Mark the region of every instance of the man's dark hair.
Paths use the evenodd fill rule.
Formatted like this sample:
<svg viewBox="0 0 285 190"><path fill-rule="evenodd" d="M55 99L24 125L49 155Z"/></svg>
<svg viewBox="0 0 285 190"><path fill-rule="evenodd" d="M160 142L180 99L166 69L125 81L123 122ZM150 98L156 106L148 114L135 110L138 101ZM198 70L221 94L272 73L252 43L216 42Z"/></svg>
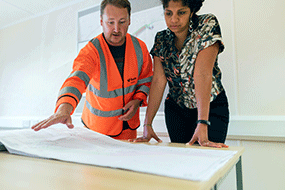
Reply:
<svg viewBox="0 0 285 190"><path fill-rule="evenodd" d="M101 17L104 13L104 10L107 5L109 4L119 8L127 8L129 16L131 15L131 6L129 1L127 0L104 0L101 2L100 11L100 12Z"/></svg>

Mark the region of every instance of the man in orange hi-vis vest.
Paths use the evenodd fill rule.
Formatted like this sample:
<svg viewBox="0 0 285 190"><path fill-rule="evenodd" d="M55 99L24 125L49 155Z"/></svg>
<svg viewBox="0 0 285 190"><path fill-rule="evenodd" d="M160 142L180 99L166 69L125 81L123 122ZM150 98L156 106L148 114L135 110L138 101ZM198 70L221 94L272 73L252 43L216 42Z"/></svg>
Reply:
<svg viewBox="0 0 285 190"><path fill-rule="evenodd" d="M140 126L139 113L139 107L147 105L147 97L153 73L152 68L152 61L146 46L144 42L126 32L130 24L130 12L131 8L128 0L103 0L101 3L101 17L100 21L103 29L103 33L92 39L79 53L73 64L73 70L61 87L56 105L55 113L47 119L40 122L31 128L36 131L48 127L54 124L61 123L65 124L70 128L74 127L71 120L71 116L79 102L83 93L86 92L86 100L82 115L82 121L85 126L92 130L112 137L116 139L135 139L137 135L136 129ZM155 140L161 141L156 135Z"/></svg>

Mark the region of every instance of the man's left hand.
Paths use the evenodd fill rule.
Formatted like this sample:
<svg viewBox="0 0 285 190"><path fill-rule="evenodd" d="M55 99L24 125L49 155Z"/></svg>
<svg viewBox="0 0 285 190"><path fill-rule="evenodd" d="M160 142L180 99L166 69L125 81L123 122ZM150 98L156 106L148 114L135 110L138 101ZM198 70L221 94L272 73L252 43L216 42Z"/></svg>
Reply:
<svg viewBox="0 0 285 190"><path fill-rule="evenodd" d="M135 114L140 105L140 100L134 99L136 100L132 100L126 104L123 108L123 110L127 111L126 112L125 114L119 117L119 120L126 121L130 120Z"/></svg>

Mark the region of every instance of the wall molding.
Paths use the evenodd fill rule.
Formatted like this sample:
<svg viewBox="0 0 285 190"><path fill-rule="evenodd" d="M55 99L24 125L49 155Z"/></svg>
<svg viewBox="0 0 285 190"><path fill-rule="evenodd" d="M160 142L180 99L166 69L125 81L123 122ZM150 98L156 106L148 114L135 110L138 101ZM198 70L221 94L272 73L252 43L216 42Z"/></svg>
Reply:
<svg viewBox="0 0 285 190"><path fill-rule="evenodd" d="M228 138L226 139L233 140L247 140L260 141L285 142L285 116L231 116L230 121L228 132ZM164 137L167 133L167 130L165 126L164 117L164 113L158 113L155 118L153 124L154 129L157 133L161 133ZM141 114L141 122L143 123L145 114ZM144 128L140 127L137 132L141 132Z"/></svg>
<svg viewBox="0 0 285 190"><path fill-rule="evenodd" d="M281 142L285 142L285 116L231 116L230 121L228 132L228 140L247 140L260 141ZM33 125L48 117L0 117L0 129L18 129L29 128ZM168 137L167 131L164 120L164 116L163 112L158 112L154 120L153 125L155 131L161 136ZM73 124L76 125L82 125L80 116L72 116ZM142 125L146 114L140 114L141 120ZM142 133L144 127L138 127L138 134Z"/></svg>

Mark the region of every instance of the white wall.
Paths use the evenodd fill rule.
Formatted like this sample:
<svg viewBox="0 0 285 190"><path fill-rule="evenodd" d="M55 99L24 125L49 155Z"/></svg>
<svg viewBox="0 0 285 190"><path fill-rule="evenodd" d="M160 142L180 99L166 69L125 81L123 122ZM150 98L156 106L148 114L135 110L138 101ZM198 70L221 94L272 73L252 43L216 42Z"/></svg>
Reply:
<svg viewBox="0 0 285 190"><path fill-rule="evenodd" d="M285 90L284 86L285 80L285 76L283 72L285 69L285 50L284 46L285 40L284 34L285 26L284 24L285 20L285 1L279 0L275 1L257 0L240 0L234 2L236 19L235 23L237 66L239 95L238 93L239 105L239 111L241 115L285 115Z"/></svg>
<svg viewBox="0 0 285 190"><path fill-rule="evenodd" d="M100 0L95 1L90 0L50 13L4 29L0 30L0 109L0 117L10 117L27 116L29 117L50 115L53 111L58 92L60 87L71 71L73 61L77 54L76 46L77 34L77 11L100 3Z"/></svg>
<svg viewBox="0 0 285 190"><path fill-rule="evenodd" d="M269 116L281 116L277 120L283 119L285 114L285 90L284 86L285 76L283 75L285 58L285 39L283 35L285 27L285 15L284 8L285 2L281 0L271 2L264 0L212 0L206 2L200 13L210 12L214 10L220 22L226 48L224 53L220 55L220 64L223 74L223 81L229 97L231 115L239 120L238 116L261 116L265 118ZM99 4L100 0L94 1L90 0L50 13L4 29L0 30L0 106L0 116L45 116L53 112L56 97L63 80L67 77L71 69L72 63L77 54L76 49L76 43L77 11Z"/></svg>
<svg viewBox="0 0 285 190"><path fill-rule="evenodd" d="M243 183L244 190L283 190L285 186L285 181L284 183L285 175L284 171L285 169L285 163L284 159L285 155L285 143L275 142L247 141L227 140L226 143L231 146L242 146L246 149L242 157ZM234 167L229 174L220 185L218 189L221 190L236 190L236 171Z"/></svg>
<svg viewBox="0 0 285 190"><path fill-rule="evenodd" d="M220 64L223 74L223 81L228 93L232 117L229 131L229 135L239 135L235 138L246 136L258 136L285 137L285 77L283 73L285 69L285 39L284 35L285 27L285 0L270 1L266 0L207 0L201 12L211 12L211 8L214 7L220 22L226 47L225 53L220 55ZM77 11L99 4L101 0L87 0L83 2L0 30L0 126L13 125L22 126L22 120L48 116L53 112L55 103L60 86L71 70L73 59L77 56L76 41ZM279 173L284 170L284 143L278 142L241 141L234 139L231 145L243 145L246 149L243 160L244 178L244 189L281 189L285 186L284 173ZM166 133L163 116L157 116L155 129L162 134ZM270 170L268 174L263 168ZM224 189L234 189L230 183L230 188ZM75 119L76 123L80 122Z"/></svg>

